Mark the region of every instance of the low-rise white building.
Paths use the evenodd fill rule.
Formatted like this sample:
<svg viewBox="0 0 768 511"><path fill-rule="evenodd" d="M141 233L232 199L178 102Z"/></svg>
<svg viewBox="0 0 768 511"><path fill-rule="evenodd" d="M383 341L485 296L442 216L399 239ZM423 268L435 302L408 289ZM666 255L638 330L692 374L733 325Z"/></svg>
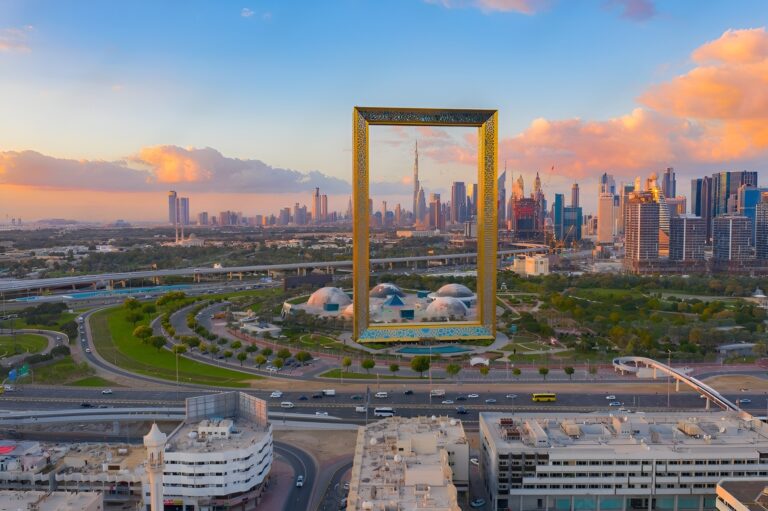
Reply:
<svg viewBox="0 0 768 511"><path fill-rule="evenodd" d="M458 491L468 491L469 475L469 446L461 421L444 417L424 417L410 418L393 417L359 428L346 511L387 511L391 509L402 511L459 511Z"/></svg>
<svg viewBox="0 0 768 511"><path fill-rule="evenodd" d="M746 414L730 412L706 412L694 416L689 412L633 414L617 413L580 414L568 413L544 413L508 414L495 412L480 414L481 468L493 509L521 511L546 510L561 511L582 510L603 511L645 510L650 511L715 510L715 487L722 478L768 477L768 426Z"/></svg>

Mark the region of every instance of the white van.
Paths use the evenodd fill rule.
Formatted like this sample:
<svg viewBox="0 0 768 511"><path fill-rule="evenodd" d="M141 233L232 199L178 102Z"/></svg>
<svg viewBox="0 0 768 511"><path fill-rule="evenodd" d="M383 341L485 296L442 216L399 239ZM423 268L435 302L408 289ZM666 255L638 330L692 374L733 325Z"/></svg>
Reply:
<svg viewBox="0 0 768 511"><path fill-rule="evenodd" d="M358 413L366 413L367 411L367 407L365 406L356 406L355 408L355 412Z"/></svg>
<svg viewBox="0 0 768 511"><path fill-rule="evenodd" d="M430 396L433 397L444 397L445 395L445 390L443 389L434 389L430 391Z"/></svg>
<svg viewBox="0 0 768 511"><path fill-rule="evenodd" d="M382 392L377 392L375 395L376 398L388 398L388 393L386 392L380 391Z"/></svg>
<svg viewBox="0 0 768 511"><path fill-rule="evenodd" d="M292 402L288 401L282 401L280 405L281 408L286 408L291 409L289 408L294 408L295 406Z"/></svg>
<svg viewBox="0 0 768 511"><path fill-rule="evenodd" d="M395 415L395 411L392 408L388 407L378 407L374 409L374 416L379 417L391 417Z"/></svg>
<svg viewBox="0 0 768 511"><path fill-rule="evenodd" d="M326 390L322 390L322 394L326 396L335 396L336 394L336 390L334 389L324 389Z"/></svg>

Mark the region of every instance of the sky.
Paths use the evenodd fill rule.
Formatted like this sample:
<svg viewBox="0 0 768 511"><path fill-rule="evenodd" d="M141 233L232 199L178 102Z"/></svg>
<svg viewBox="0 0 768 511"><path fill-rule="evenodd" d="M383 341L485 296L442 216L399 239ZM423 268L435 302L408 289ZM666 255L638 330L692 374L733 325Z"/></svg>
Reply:
<svg viewBox="0 0 768 511"><path fill-rule="evenodd" d="M161 2L134 0L3 0L0 4L0 221L57 217L90 220L162 221L167 214L166 191L173 189L191 198L191 212L238 210L248 216L272 213L297 201L307 203L315 185L329 195L332 209L345 210L351 182L351 115L354 105L499 109L499 160L516 176L521 173L528 185L538 170L547 194L566 191L578 180L587 213L594 210L597 177L605 171L626 182L670 166L678 171L678 193L689 194L690 178L721 170L763 170L768 148L768 1L644 0L278 0ZM445 176L471 172L476 156L473 136L454 137L442 144L439 130L425 130L400 137L373 162L383 181L372 184L372 190L405 190L408 183L390 178L411 172L414 136L423 145L422 166L445 170ZM446 193L451 184L434 181Z"/></svg>

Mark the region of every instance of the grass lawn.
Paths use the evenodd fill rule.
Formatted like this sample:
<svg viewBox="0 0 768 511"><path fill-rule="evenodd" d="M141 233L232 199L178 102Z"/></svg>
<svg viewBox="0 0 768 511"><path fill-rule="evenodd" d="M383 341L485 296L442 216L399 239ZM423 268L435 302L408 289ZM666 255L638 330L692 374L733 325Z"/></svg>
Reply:
<svg viewBox="0 0 768 511"><path fill-rule="evenodd" d="M85 363L78 365L75 364L71 356L66 356L50 364L32 368L32 380L34 383L47 384L62 384L75 379L81 379L92 375L93 369Z"/></svg>
<svg viewBox="0 0 768 511"><path fill-rule="evenodd" d="M320 377L333 378L355 379L376 380L377 378L377 374L372 374L352 372L343 372L341 368L336 368L321 374ZM379 375L379 379L393 380L400 379L419 379L416 377L397 376L389 375ZM433 376L433 380L442 378L437 378Z"/></svg>
<svg viewBox="0 0 768 511"><path fill-rule="evenodd" d="M601 301L610 301L610 300L624 297L628 295L637 296L643 294L633 290L613 288L599 288L581 289L581 288L573 291L572 296Z"/></svg>
<svg viewBox="0 0 768 511"><path fill-rule="evenodd" d="M23 353L37 353L43 350L48 344L47 338L43 336L34 334L18 334L14 336L7 335L0 336L0 358Z"/></svg>
<svg viewBox="0 0 768 511"><path fill-rule="evenodd" d="M167 380L176 381L176 355L165 349L158 350L141 342L132 335L135 326L125 319L126 309L120 306L97 312L89 318L96 348L101 356L106 360L113 363L126 370ZM178 375L181 382L230 387L247 387L249 380L261 379L258 376L202 363L182 357L178 357ZM149 318L145 318L135 325L149 324Z"/></svg>
<svg viewBox="0 0 768 511"><path fill-rule="evenodd" d="M105 388L118 386L113 382L105 379L98 376L92 376L84 378L69 383L69 385L81 387L103 387Z"/></svg>
<svg viewBox="0 0 768 511"><path fill-rule="evenodd" d="M79 314L75 313L63 312L59 315L58 319L54 325L32 324L27 322L22 318L15 319L11 321L12 328L19 329L35 329L46 330L61 331L61 326L70 321L74 321Z"/></svg>

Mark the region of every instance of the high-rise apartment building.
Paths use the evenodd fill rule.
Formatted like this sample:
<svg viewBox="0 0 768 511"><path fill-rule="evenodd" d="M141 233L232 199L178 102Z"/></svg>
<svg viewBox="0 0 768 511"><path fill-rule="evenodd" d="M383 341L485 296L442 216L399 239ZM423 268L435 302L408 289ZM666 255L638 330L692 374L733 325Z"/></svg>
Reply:
<svg viewBox="0 0 768 511"><path fill-rule="evenodd" d="M757 188L757 172L753 171L740 171L736 172L721 172L712 175L712 217L737 212L737 198L738 190L741 185L750 185Z"/></svg>
<svg viewBox="0 0 768 511"><path fill-rule="evenodd" d="M319 187L316 187L313 194L311 202L311 217L312 223L316 224L321 222L321 212L322 208L320 191ZM297 223L295 219L293 223Z"/></svg>
<svg viewBox="0 0 768 511"><path fill-rule="evenodd" d="M664 170L662 176L661 190L666 198L672 198L676 197L676 181L675 172L673 168L669 167Z"/></svg>
<svg viewBox="0 0 768 511"><path fill-rule="evenodd" d="M176 225L178 222L178 212L177 193L174 191L168 191L168 220L171 225Z"/></svg>
<svg viewBox="0 0 768 511"><path fill-rule="evenodd" d="M513 511L613 510L618 511L706 511L715 509L716 484L724 478L764 478L768 470L768 426L756 418L745 418L734 412L674 412L631 414L621 412L605 413L527 413L482 412L479 417L480 463L490 501L487 509Z"/></svg>
<svg viewBox="0 0 768 511"><path fill-rule="evenodd" d="M723 215L714 218L713 225L713 259L716 261L743 261L751 258L750 239L751 241L751 225L749 220L746 216L734 215Z"/></svg>
<svg viewBox="0 0 768 511"><path fill-rule="evenodd" d="M199 213L198 214L198 225L202 226L206 226L209 224L209 220L208 213L206 212L201 212Z"/></svg>
<svg viewBox="0 0 768 511"><path fill-rule="evenodd" d="M280 210L279 216L277 220L277 224L281 226L285 226L289 224L291 220L291 210L288 206Z"/></svg>
<svg viewBox="0 0 768 511"><path fill-rule="evenodd" d="M445 218L442 207L440 194L431 192L428 210L429 222L429 228L434 229L445 231Z"/></svg>
<svg viewBox="0 0 768 511"><path fill-rule="evenodd" d="M598 195L605 193L616 194L616 186L614 177L609 174L605 173L600 177L599 182Z"/></svg>
<svg viewBox="0 0 768 511"><path fill-rule="evenodd" d="M190 225L190 217L189 198L181 197L179 200L179 222L183 225Z"/></svg>
<svg viewBox="0 0 768 511"><path fill-rule="evenodd" d="M498 216L498 222L501 227L506 224L507 217L506 212L507 207L506 190L506 179L507 173L506 169L498 176L497 182L498 200L497 204ZM473 185L473 200L475 207L475 216L477 213L476 209L477 203L477 185Z"/></svg>
<svg viewBox="0 0 768 511"><path fill-rule="evenodd" d="M706 227L702 218L698 216L687 214L673 216L670 220L670 234L669 259L673 261L700 261L704 259L704 250L706 231Z"/></svg>
<svg viewBox="0 0 768 511"><path fill-rule="evenodd" d="M457 181L452 183L451 196L451 224L460 224L467 220L467 198L466 187L464 182Z"/></svg>
<svg viewBox="0 0 768 511"><path fill-rule="evenodd" d="M755 252L756 258L762 261L768 260L768 192L761 193L761 201L755 207Z"/></svg>
<svg viewBox="0 0 768 511"><path fill-rule="evenodd" d="M601 192L598 198L597 235L597 243L602 244L613 244L617 230L618 197L613 192Z"/></svg>
<svg viewBox="0 0 768 511"><path fill-rule="evenodd" d="M631 266L639 262L657 261L659 257L659 205L651 192L641 191L630 192L626 205L625 234L625 264Z"/></svg>
<svg viewBox="0 0 768 511"><path fill-rule="evenodd" d="M326 194L321 194L320 222L328 222L328 198Z"/></svg>
<svg viewBox="0 0 768 511"><path fill-rule="evenodd" d="M555 196L551 215L553 220L553 233L556 240L563 240L564 226L563 220L564 212L564 194L555 194Z"/></svg>
<svg viewBox="0 0 768 511"><path fill-rule="evenodd" d="M578 183L574 183L571 188L571 206L574 207L579 207L579 187Z"/></svg>

